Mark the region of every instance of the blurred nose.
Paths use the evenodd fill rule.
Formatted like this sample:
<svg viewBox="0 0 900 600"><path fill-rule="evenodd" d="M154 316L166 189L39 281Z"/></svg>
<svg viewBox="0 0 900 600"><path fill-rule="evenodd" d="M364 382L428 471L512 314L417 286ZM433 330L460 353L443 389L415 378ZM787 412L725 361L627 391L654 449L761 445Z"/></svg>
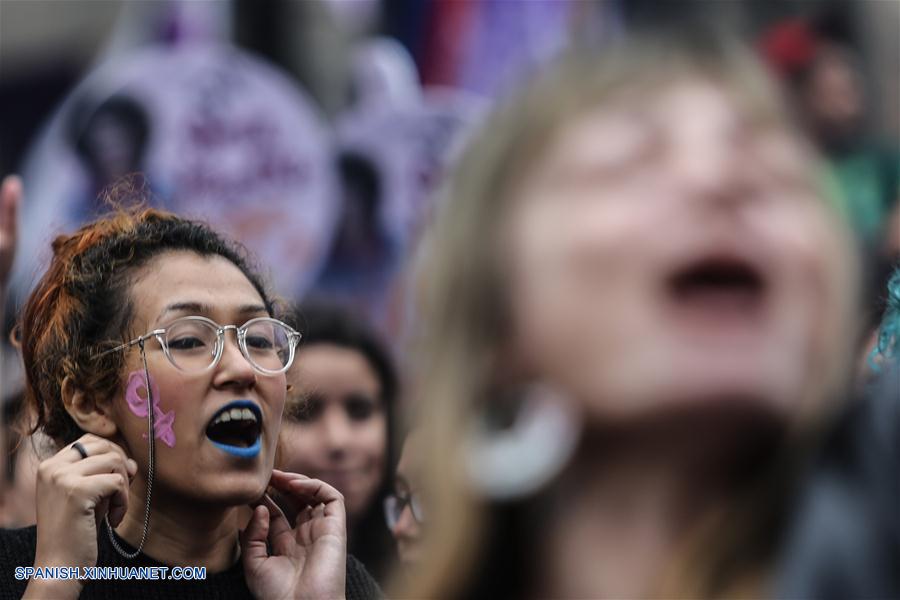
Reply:
<svg viewBox="0 0 900 600"><path fill-rule="evenodd" d="M674 160L673 171L678 187L686 197L723 206L731 205L742 201L747 197L748 189L743 177L742 167L736 140L707 138L698 140L680 151Z"/></svg>
<svg viewBox="0 0 900 600"><path fill-rule="evenodd" d="M669 172L678 196L721 205L729 205L748 197L748 175L754 167L746 161L752 157L745 151L750 145L750 135L737 112L718 94L705 94L694 98L695 102L686 113L681 121L673 124L671 130Z"/></svg>
<svg viewBox="0 0 900 600"><path fill-rule="evenodd" d="M325 437L325 445L328 450L329 456L333 458L338 458L342 456L346 450L351 438L351 430L349 422L342 410L332 404L326 412L323 422Z"/></svg>
<svg viewBox="0 0 900 600"><path fill-rule="evenodd" d="M214 383L217 387L231 387L241 389L251 389L255 386L257 379L256 372L240 350L233 331L226 331L225 340L221 358L216 368Z"/></svg>

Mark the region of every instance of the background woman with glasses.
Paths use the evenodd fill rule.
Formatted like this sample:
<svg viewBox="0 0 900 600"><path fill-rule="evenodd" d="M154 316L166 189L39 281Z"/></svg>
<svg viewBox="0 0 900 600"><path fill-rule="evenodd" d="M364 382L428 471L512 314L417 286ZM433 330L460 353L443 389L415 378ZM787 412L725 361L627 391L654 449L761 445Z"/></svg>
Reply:
<svg viewBox="0 0 900 600"><path fill-rule="evenodd" d="M423 479L421 471L422 467L422 456L425 446L420 434L413 430L407 437L403 445L394 480L394 493L385 498L384 505L385 518L397 545L400 560L404 567L412 567L420 563L423 549L422 541L426 512L422 496Z"/></svg>
<svg viewBox="0 0 900 600"><path fill-rule="evenodd" d="M344 499L339 492L321 481L272 469L286 393L285 372L292 363L299 334L274 317L273 303L241 249L206 226L162 211L120 210L54 242L52 262L25 305L17 332L26 374L26 401L38 428L51 437L61 450L38 467L37 526L0 533L0 569L12 574L14 567L183 566L206 567L206 581L142 580L54 580L8 581L0 587L0 597L217 597L377 597L377 587L356 559L347 557ZM267 487L300 516L290 523L266 493ZM239 536L236 511L245 504L254 507L250 523Z"/></svg>

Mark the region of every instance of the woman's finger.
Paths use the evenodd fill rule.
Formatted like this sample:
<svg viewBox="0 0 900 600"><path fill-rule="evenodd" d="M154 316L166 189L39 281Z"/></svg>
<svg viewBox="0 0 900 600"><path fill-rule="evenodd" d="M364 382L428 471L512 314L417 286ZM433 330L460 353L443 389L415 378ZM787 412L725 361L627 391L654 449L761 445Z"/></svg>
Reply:
<svg viewBox="0 0 900 600"><path fill-rule="evenodd" d="M102 500L107 499L118 504L127 504L127 481L120 473L104 473L86 476L76 475L69 475L64 485L70 494L81 497L95 508Z"/></svg>
<svg viewBox="0 0 900 600"><path fill-rule="evenodd" d="M285 515L275 502L268 495L264 495L263 502L269 512L269 530L267 538L275 554L280 555L291 555L295 542L295 538L293 528Z"/></svg>
<svg viewBox="0 0 900 600"><path fill-rule="evenodd" d="M286 517L289 523L296 524L300 515L307 504L291 497L290 494L285 492L290 481L297 479L308 479L307 476L294 473L289 473L273 468L268 495L278 506Z"/></svg>
<svg viewBox="0 0 900 600"><path fill-rule="evenodd" d="M308 479L306 480L294 480L287 483L283 496L286 502L290 503L294 513L298 513L306 507L313 507L320 504L326 505L325 515L337 517L342 520L346 518L343 496L334 488L319 480ZM297 522L310 520L301 517L294 520Z"/></svg>
<svg viewBox="0 0 900 600"><path fill-rule="evenodd" d="M91 434L86 434L77 440L87 455L87 457L82 457L81 453L77 450L74 443L65 447L56 454L53 458L66 463L75 463L96 456L112 454L118 455L126 465L126 469L131 477L137 472L137 465L135 461L129 458L125 452L118 444Z"/></svg>
<svg viewBox="0 0 900 600"><path fill-rule="evenodd" d="M0 288L4 288L11 270L17 243L17 215L22 196L22 184L20 178L16 176L6 176L0 185Z"/></svg>
<svg viewBox="0 0 900 600"><path fill-rule="evenodd" d="M103 473L119 473L125 478L126 482L130 482L137 472L137 463L131 459L126 458L124 454L112 449L109 445L95 444L90 446L91 450L85 444L85 450L88 454L87 458L82 458L78 451L71 448L51 459L52 463L48 466L56 470L85 476Z"/></svg>
<svg viewBox="0 0 900 600"><path fill-rule="evenodd" d="M285 483L295 480L306 480L310 479L308 476L296 473L287 472L277 469L273 469L272 474L272 479Z"/></svg>
<svg viewBox="0 0 900 600"><path fill-rule="evenodd" d="M68 472L84 476L107 473L118 473L125 477L126 481L130 480L131 476L128 470L125 460L119 455L111 453L88 457L66 467Z"/></svg>
<svg viewBox="0 0 900 600"><path fill-rule="evenodd" d="M296 479L289 482L288 491L291 497L310 506L323 505L324 516L333 516L345 519L344 496L333 487L319 480L313 479L300 480Z"/></svg>
<svg viewBox="0 0 900 600"><path fill-rule="evenodd" d="M118 491L110 498L108 508L108 513L110 525L114 528L118 526L124 518L125 514L127 513L129 497L128 491L127 476L123 482Z"/></svg>
<svg viewBox="0 0 900 600"><path fill-rule="evenodd" d="M299 475L295 473L286 473L277 470L272 472L272 477L269 481L269 484L276 493L281 495L280 500L284 499L295 504L300 500L297 495L293 490L292 484L296 481L321 481L317 479L311 479L303 475ZM308 502L304 499L296 507L298 511L305 506L319 502L313 499L312 502ZM327 485L323 481L323 485Z"/></svg>
<svg viewBox="0 0 900 600"><path fill-rule="evenodd" d="M17 227L17 215L19 206L21 202L23 188L21 178L16 175L6 175L0 184L0 226L5 235L7 232L14 237Z"/></svg>
<svg viewBox="0 0 900 600"><path fill-rule="evenodd" d="M259 505L254 508L249 522L246 528L239 537L242 551L242 560L245 570L249 573L255 572L257 566L268 557L267 541L270 517L266 505Z"/></svg>
<svg viewBox="0 0 900 600"><path fill-rule="evenodd" d="M321 480L306 478L279 478L273 477L270 481L271 485L278 490L288 494L293 498L306 500L306 505L314 505L320 503L326 503L334 501L343 501L343 496L337 489Z"/></svg>
<svg viewBox="0 0 900 600"><path fill-rule="evenodd" d="M309 522L312 518L312 508L308 506L299 512L296 520L296 524L298 527L304 524Z"/></svg>
<svg viewBox="0 0 900 600"><path fill-rule="evenodd" d="M120 455L124 460L128 460L129 458L124 449L116 443L101 437L90 434L87 434L78 440L89 456L102 454L113 453ZM79 456L78 451L73 448L74 444L70 444L67 448L70 448L69 452L74 454L75 457Z"/></svg>

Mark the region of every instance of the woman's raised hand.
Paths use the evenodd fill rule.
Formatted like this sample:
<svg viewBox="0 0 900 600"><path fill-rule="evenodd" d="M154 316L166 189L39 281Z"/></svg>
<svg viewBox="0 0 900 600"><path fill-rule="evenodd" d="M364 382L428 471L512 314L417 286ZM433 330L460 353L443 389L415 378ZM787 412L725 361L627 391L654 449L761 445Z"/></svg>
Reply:
<svg viewBox="0 0 900 600"><path fill-rule="evenodd" d="M241 536L242 558L248 587L257 598L321 598L336 599L345 597L346 559L347 551L346 517L343 497L336 489L321 481L300 475L274 470L270 484L282 495L284 501L292 504L291 511L298 515L292 524L279 507L267 495L262 503L255 507L251 520Z"/></svg>
<svg viewBox="0 0 900 600"><path fill-rule="evenodd" d="M122 521L127 510L129 481L137 473L137 465L117 444L91 434L85 434L75 443L66 446L52 457L40 463L37 474L36 491L37 511L37 540L34 567L91 567L97 564L97 541L99 522L108 514L110 523L114 528ZM53 595L77 597L80 587L78 580L54 582ZM24 597L39 597L50 591L40 589L44 581L32 579ZM76 443L84 452L84 458Z"/></svg>
<svg viewBox="0 0 900 600"><path fill-rule="evenodd" d="M17 215L22 196L22 183L19 177L11 175L4 178L0 184L0 291L5 289L11 271L17 243Z"/></svg>

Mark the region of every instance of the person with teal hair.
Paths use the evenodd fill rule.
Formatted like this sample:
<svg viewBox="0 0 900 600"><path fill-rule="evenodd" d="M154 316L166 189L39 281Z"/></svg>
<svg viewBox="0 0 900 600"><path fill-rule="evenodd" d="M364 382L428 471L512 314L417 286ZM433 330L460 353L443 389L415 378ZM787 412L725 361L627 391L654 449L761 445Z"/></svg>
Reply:
<svg viewBox="0 0 900 600"><path fill-rule="evenodd" d="M887 287L888 292L885 312L878 331L875 345L869 357L869 363L875 373L882 371L881 362L896 360L900 354L900 266L898 266L889 280Z"/></svg>

